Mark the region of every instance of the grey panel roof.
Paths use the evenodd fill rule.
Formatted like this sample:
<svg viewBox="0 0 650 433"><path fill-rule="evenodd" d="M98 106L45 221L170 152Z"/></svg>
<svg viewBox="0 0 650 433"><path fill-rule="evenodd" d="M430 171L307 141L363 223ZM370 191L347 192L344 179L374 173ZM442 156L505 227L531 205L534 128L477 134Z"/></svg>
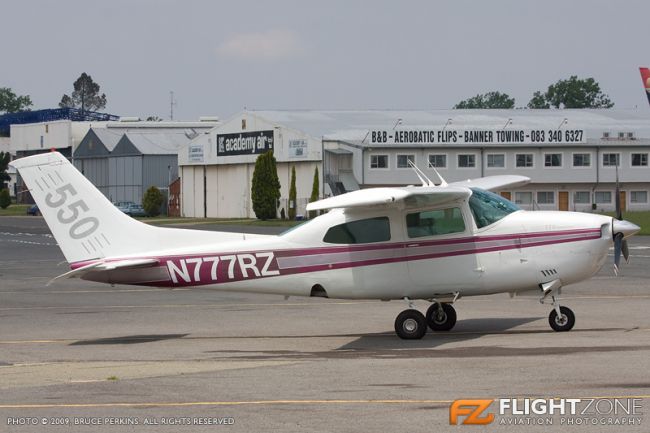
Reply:
<svg viewBox="0 0 650 433"><path fill-rule="evenodd" d="M123 134L119 132L106 129L107 128L90 128L95 134L102 142L108 151L112 151L115 147L121 138Z"/></svg>
<svg viewBox="0 0 650 433"><path fill-rule="evenodd" d="M632 132L639 138L650 139L650 113L645 109L638 110L572 109L560 110L556 109L544 110L515 109L511 110L378 110L356 111L351 110L313 111L309 110L297 111L265 110L248 112L275 123L306 132L314 137L353 142L361 142L370 129L392 129L401 118L399 128L412 129L441 128L447 124L448 129L463 128L501 129L512 118L509 128L531 128L558 129L566 117L567 121L563 128L584 129L588 139L601 139L603 132L610 132L614 135L620 132Z"/></svg>
<svg viewBox="0 0 650 433"><path fill-rule="evenodd" d="M180 131L153 132L145 131L129 131L125 135L134 146L143 154L171 154L176 155L179 149L189 143L190 139L184 132Z"/></svg>

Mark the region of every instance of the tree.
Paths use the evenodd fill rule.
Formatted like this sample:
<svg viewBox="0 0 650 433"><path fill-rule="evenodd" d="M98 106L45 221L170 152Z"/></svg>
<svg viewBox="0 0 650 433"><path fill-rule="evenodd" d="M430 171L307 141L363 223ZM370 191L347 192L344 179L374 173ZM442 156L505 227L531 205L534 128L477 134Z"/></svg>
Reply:
<svg viewBox="0 0 650 433"><path fill-rule="evenodd" d="M527 108L610 108L615 105L609 98L607 94L602 93L599 84L592 78L580 79L574 75L567 79L558 81L554 84L550 85L545 93L535 92Z"/></svg>
<svg viewBox="0 0 650 433"><path fill-rule="evenodd" d="M550 104L546 101L545 95L540 92L541 91L537 91L533 94L533 98L529 101L528 106L528 108L533 109L546 109L550 108Z"/></svg>
<svg viewBox="0 0 650 433"><path fill-rule="evenodd" d="M21 111L28 111L33 104L29 95L17 96L11 89L7 87L2 87L0 90L0 113L9 113Z"/></svg>
<svg viewBox="0 0 650 433"><path fill-rule="evenodd" d="M515 99L511 97L507 94L496 91L492 91L484 94L480 94L462 101L455 105L453 109L509 109L514 108L515 103Z"/></svg>
<svg viewBox="0 0 650 433"><path fill-rule="evenodd" d="M296 184L296 177L295 166L293 166L291 172L291 177L289 193L289 203L288 214L289 220L295 220L296 214L296 205L297 207L296 201L297 197Z"/></svg>
<svg viewBox="0 0 650 433"><path fill-rule="evenodd" d="M11 178L7 172L8 166L11 159L11 156L9 152L0 152L0 189L3 189L7 187L6 182L11 180Z"/></svg>
<svg viewBox="0 0 650 433"><path fill-rule="evenodd" d="M94 82L91 76L83 72L81 75L73 84L74 89L71 96L64 94L59 104L59 107L64 108L81 108L82 111L96 111L105 108L107 102L105 93L100 95L100 85Z"/></svg>
<svg viewBox="0 0 650 433"><path fill-rule="evenodd" d="M253 209L257 218L264 220L276 218L277 204L280 197L280 184L277 173L276 162L272 150L258 156L256 160L252 181L251 195L253 204Z"/></svg>
<svg viewBox="0 0 650 433"><path fill-rule="evenodd" d="M160 209L164 201L164 197L160 190L154 186L150 186L146 191L143 197L142 204L143 207L148 216L154 217L160 214Z"/></svg>
<svg viewBox="0 0 650 433"><path fill-rule="evenodd" d="M309 202L313 202L318 200L319 198L319 176L318 167L315 167L315 171L313 181L312 190ZM316 217L316 211L310 211L309 213L309 217L312 218Z"/></svg>
<svg viewBox="0 0 650 433"><path fill-rule="evenodd" d="M4 188L0 190L0 208L2 209L6 209L11 204L11 200L9 190L6 188Z"/></svg>

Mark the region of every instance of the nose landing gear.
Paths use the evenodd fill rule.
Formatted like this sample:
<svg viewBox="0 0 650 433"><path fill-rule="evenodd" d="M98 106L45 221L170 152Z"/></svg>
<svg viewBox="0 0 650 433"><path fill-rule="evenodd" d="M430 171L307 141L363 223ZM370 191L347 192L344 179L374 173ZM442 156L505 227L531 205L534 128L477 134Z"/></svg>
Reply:
<svg viewBox="0 0 650 433"><path fill-rule="evenodd" d="M572 310L565 306L561 306L555 296L561 292L561 284L560 280L554 280L547 283L541 284L541 288L544 293L540 299L540 303L544 304L547 298L550 297L552 301L553 309L549 315L549 324L554 331L559 332L565 332L569 331L574 327L575 321L575 316Z"/></svg>

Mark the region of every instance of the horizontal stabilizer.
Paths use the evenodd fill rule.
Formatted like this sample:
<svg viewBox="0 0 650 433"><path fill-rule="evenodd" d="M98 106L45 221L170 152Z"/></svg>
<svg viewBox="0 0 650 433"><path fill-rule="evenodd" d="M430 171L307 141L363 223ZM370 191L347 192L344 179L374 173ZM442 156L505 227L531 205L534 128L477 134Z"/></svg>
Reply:
<svg viewBox="0 0 650 433"><path fill-rule="evenodd" d="M157 266L160 263L158 259L126 259L128 260L108 261L100 261L83 266L60 275L49 281L47 285L49 285L53 282L60 279L80 278L87 273L92 272L116 270L117 269L138 269Z"/></svg>

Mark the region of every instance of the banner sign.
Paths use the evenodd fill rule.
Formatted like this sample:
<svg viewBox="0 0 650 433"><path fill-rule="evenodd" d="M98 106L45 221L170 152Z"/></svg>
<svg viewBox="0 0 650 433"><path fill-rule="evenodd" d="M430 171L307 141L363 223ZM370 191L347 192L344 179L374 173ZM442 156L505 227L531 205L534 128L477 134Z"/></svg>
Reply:
<svg viewBox="0 0 650 433"><path fill-rule="evenodd" d="M261 154L274 149L273 143L274 139L273 130L248 132L225 134L217 134L217 156L223 156L247 155L256 154Z"/></svg>
<svg viewBox="0 0 650 433"><path fill-rule="evenodd" d="M294 140L289 140L289 158L299 158L307 156L307 140L303 139L296 139Z"/></svg>
<svg viewBox="0 0 650 433"><path fill-rule="evenodd" d="M397 130L370 130L368 139L370 144L395 145L402 145L457 144L461 145L476 144L562 144L586 143L586 135L583 129L510 129L499 130L459 129L450 130L436 129L429 129L407 130L401 129Z"/></svg>
<svg viewBox="0 0 650 433"><path fill-rule="evenodd" d="M191 162L203 162L204 160L204 149L202 144L194 144L189 146L188 151L188 161Z"/></svg>

